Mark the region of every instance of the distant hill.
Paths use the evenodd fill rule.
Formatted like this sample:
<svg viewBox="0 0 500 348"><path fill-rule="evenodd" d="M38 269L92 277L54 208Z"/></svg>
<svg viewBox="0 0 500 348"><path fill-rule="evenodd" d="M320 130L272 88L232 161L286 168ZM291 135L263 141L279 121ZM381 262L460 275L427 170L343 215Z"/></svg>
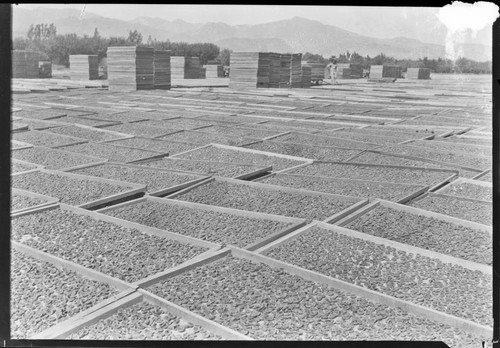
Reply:
<svg viewBox="0 0 500 348"><path fill-rule="evenodd" d="M399 36L403 33L405 37L434 44L444 45L446 41L446 37L448 30L444 24L439 21L438 14L441 8L439 7L419 7L417 12L415 8L409 7L400 7L378 8L362 6L356 7L349 7L341 6L331 13L330 19L336 26L356 33L362 35L382 39L387 39ZM480 44L492 47L492 33L491 26L486 26L473 37L471 32L465 34L462 41L467 44Z"/></svg>
<svg viewBox="0 0 500 348"><path fill-rule="evenodd" d="M216 41L215 44L221 47L229 48L234 51L247 52L268 52L285 53L294 51L291 46L287 44L284 40L280 39L260 39L238 38L229 38Z"/></svg>
<svg viewBox="0 0 500 348"><path fill-rule="evenodd" d="M444 44L426 43L414 38L403 37L377 38L359 34L331 25L326 25L317 21L297 17L290 19L255 25L229 25L222 23L191 23L181 20L169 21L158 18L141 17L131 21L112 19L86 12L82 19L80 10L68 9L52 10L47 9L27 10L13 6L13 36L25 36L30 24L47 23L55 23L59 34L72 33L92 35L96 27L102 36L127 36L129 31L136 29L143 35L144 42L150 36L159 40L184 41L189 43L202 42L212 42L223 48L240 51L312 52L327 57L348 51L373 56L381 53L398 58L444 58L446 53ZM379 29L372 32L378 36L389 35L389 33L403 32L411 37L417 36L419 28L428 28L425 30L436 30L436 37L443 37L443 28L434 23L429 15L413 25L411 20L405 21L398 17L389 19L373 18L373 23L379 23ZM458 44L455 50L463 53L466 58L482 61L491 60L491 46L483 45L479 39L477 43L466 40L464 44ZM368 32L373 25L362 21L363 16L350 16L344 13L344 19L337 21L352 28L357 22L358 31ZM405 15L411 18L411 11Z"/></svg>

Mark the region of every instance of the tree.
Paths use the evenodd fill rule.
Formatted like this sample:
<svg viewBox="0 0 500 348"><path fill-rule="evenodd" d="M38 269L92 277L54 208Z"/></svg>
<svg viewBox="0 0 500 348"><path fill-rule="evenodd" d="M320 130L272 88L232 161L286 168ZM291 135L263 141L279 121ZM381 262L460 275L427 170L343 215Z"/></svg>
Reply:
<svg viewBox="0 0 500 348"><path fill-rule="evenodd" d="M12 42L12 49L15 50L25 50L27 44L26 39L25 39L21 37L16 37Z"/></svg>
<svg viewBox="0 0 500 348"><path fill-rule="evenodd" d="M154 42L151 36L151 35L148 36L147 45L150 46L154 46Z"/></svg>
<svg viewBox="0 0 500 348"><path fill-rule="evenodd" d="M326 62L325 58L321 55L317 54L313 54L309 52L307 52L302 55L302 60L307 62L316 63L324 63Z"/></svg>
<svg viewBox="0 0 500 348"><path fill-rule="evenodd" d="M194 55L199 57L200 59L200 64L205 65L210 61L215 59L219 55L220 51L219 47L216 45L212 43L204 43L199 45L199 55Z"/></svg>
<svg viewBox="0 0 500 348"><path fill-rule="evenodd" d="M96 27L94 31L93 37L95 38L99 38L100 36L100 34L97 27Z"/></svg>
<svg viewBox="0 0 500 348"><path fill-rule="evenodd" d="M142 34L140 33L136 30L132 31L129 31L129 35L127 39L129 42L134 44L139 45L142 43Z"/></svg>
<svg viewBox="0 0 500 348"><path fill-rule="evenodd" d="M350 56L349 61L350 59L350 63L357 64L365 65L365 59L359 54L355 52L353 52Z"/></svg>
<svg viewBox="0 0 500 348"><path fill-rule="evenodd" d="M55 38L57 34L57 30L54 24L52 23L50 24L42 24L30 25L27 35L28 40L33 41L46 40Z"/></svg>
<svg viewBox="0 0 500 348"><path fill-rule="evenodd" d="M348 54L350 53L348 51L347 54L340 54L338 58L336 59L337 63L348 63L349 61L349 59L347 55Z"/></svg>
<svg viewBox="0 0 500 348"><path fill-rule="evenodd" d="M222 49L216 59L219 63L225 66L229 66L230 64L230 56L232 51L228 49Z"/></svg>

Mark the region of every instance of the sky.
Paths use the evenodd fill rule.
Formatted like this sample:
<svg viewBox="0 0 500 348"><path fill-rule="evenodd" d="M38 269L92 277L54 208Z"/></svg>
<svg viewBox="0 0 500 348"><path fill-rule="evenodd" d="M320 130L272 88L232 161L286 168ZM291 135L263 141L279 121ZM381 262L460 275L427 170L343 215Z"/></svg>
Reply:
<svg viewBox="0 0 500 348"><path fill-rule="evenodd" d="M354 11L373 11L374 16L383 12L387 15L394 13L400 13L405 8L389 7L368 7L356 8L344 6L295 6L263 5L180 5L163 5L107 4L92 4L21 4L21 8L32 9L42 6L48 8L71 8L91 12L106 17L124 20L131 20L141 16L156 17L168 20L182 19L190 23L222 22L231 25L245 24L252 25L293 18L297 16L319 21L325 24L333 25L331 18L332 11L338 12L343 11L348 15L352 15ZM434 8L436 15L439 8Z"/></svg>
<svg viewBox="0 0 500 348"><path fill-rule="evenodd" d="M95 14L105 17L128 21L140 17L155 17L171 21L179 19L192 23L222 22L230 25L252 25L300 17L318 21L324 24L338 26L347 30L356 31L351 25L366 18L425 18L434 17L437 23L441 22L448 28L449 36L457 38L463 30L468 28L475 32L491 25L499 14L499 7L492 2L478 1L473 4L455 1L442 7L400 7L336 6L323 6L259 5L212 5L122 4L22 4L18 6L27 9L34 9L38 7L53 8L70 8L80 10L84 18L86 12ZM391 37L405 36L406 32L393 32ZM391 27L392 23L388 21L381 24ZM432 42L432 40L422 40L426 42Z"/></svg>

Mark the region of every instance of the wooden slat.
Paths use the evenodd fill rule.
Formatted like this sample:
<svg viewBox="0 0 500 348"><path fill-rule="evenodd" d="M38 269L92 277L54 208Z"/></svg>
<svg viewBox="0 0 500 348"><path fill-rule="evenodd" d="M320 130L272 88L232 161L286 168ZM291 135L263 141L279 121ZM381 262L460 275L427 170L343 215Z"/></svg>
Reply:
<svg viewBox="0 0 500 348"><path fill-rule="evenodd" d="M225 248L212 249L202 254L197 257L187 261L179 265L170 268L166 270L137 281L133 283L136 286L142 288L146 288L151 286L162 281L176 276L203 265L205 265L220 259L226 256L230 253L230 248L224 247Z"/></svg>
<svg viewBox="0 0 500 348"><path fill-rule="evenodd" d="M229 340L253 340L252 338L201 316L195 313L175 304L160 297L146 290L140 289L138 291L143 297L145 301L158 306L190 323L201 326L207 330Z"/></svg>
<svg viewBox="0 0 500 348"><path fill-rule="evenodd" d="M121 309L128 307L141 302L144 299L142 293L137 292L135 290L127 290L117 295L110 299L104 301L99 304L88 309L65 321L55 325L42 332L31 337L31 339L63 339L78 331L83 328L94 324L113 315Z"/></svg>
<svg viewBox="0 0 500 348"><path fill-rule="evenodd" d="M11 245L17 250L38 260L50 263L50 264L68 269L88 278L110 285L112 287L121 290L134 289L137 287L132 284L110 276L98 271L84 267L78 264L52 255L42 251L30 247L18 242L11 240Z"/></svg>
<svg viewBox="0 0 500 348"><path fill-rule="evenodd" d="M214 243L179 234L156 228L125 220L110 216L101 212L109 209L109 207L94 211L92 211L60 203L61 209L71 211L77 214L91 217L98 220L108 222L131 229L136 229L144 233L185 243L205 248L219 248L220 246ZM118 204L112 207L125 206L131 204L140 203L138 202L146 201L147 197L143 197L137 199Z"/></svg>

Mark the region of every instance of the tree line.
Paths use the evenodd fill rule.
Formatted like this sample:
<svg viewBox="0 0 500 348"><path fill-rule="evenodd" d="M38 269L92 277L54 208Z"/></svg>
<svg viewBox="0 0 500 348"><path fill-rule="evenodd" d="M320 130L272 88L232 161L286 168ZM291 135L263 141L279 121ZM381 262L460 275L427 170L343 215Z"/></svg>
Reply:
<svg viewBox="0 0 500 348"><path fill-rule="evenodd" d="M364 69L368 69L372 65L401 65L404 73L409 68L429 68L434 73L456 73L479 74L492 74L492 61L480 62L461 57L456 60L438 58L436 59L428 59L427 57L416 59L397 59L393 57L386 56L383 52L372 58L368 55L364 57L355 52L351 53L348 51L345 53L341 53L338 57L334 56L326 58L318 54L314 54L307 52L301 57L303 61L327 63L332 59L336 59L337 63L345 63L358 64L362 65Z"/></svg>
<svg viewBox="0 0 500 348"><path fill-rule="evenodd" d="M54 24L31 25L25 37L18 37L14 39L12 45L13 49L41 51L47 54L54 64L69 66L69 54L91 54L98 55L99 59L106 56L108 46L147 46L162 50L170 50L173 56L199 57L201 65L210 64L221 64L226 66L230 65L230 56L231 50L223 49L212 43L194 43L162 41L149 37L144 43L142 33L135 30L130 30L127 36L105 38L101 36L96 27L92 36L88 35L81 37L76 34L57 34L57 29ZM364 69L369 69L370 65L396 64L402 66L404 72L409 67L429 68L434 73L459 73L488 74L492 73L492 62L479 62L465 58L460 58L454 61L440 58L436 59L421 58L417 60L407 59L397 59L381 53L372 58L368 55L364 57L357 53L347 51L346 53L342 53L337 57L326 58L321 55L307 52L302 55L302 61L328 63L329 59L335 58L338 63L348 63L361 64Z"/></svg>
<svg viewBox="0 0 500 348"><path fill-rule="evenodd" d="M31 25L25 37L18 37L13 40L12 47L15 50L30 50L43 52L47 54L54 64L64 65L69 68L69 55L78 54L98 55L99 59L107 56L107 47L118 46L147 46L162 50L170 50L173 56L200 57L200 63L204 65L208 63L222 63L219 58L221 51L218 46L211 43L197 43L191 44L184 42L159 41L150 37L144 43L142 34L136 30L130 30L127 37L123 36L119 37L114 36L107 38L101 36L96 27L92 36L88 35L79 36L75 33L62 35L57 33L57 28L52 24L38 24L36 25ZM228 57L230 52L226 50L221 50L225 54L222 58Z"/></svg>

